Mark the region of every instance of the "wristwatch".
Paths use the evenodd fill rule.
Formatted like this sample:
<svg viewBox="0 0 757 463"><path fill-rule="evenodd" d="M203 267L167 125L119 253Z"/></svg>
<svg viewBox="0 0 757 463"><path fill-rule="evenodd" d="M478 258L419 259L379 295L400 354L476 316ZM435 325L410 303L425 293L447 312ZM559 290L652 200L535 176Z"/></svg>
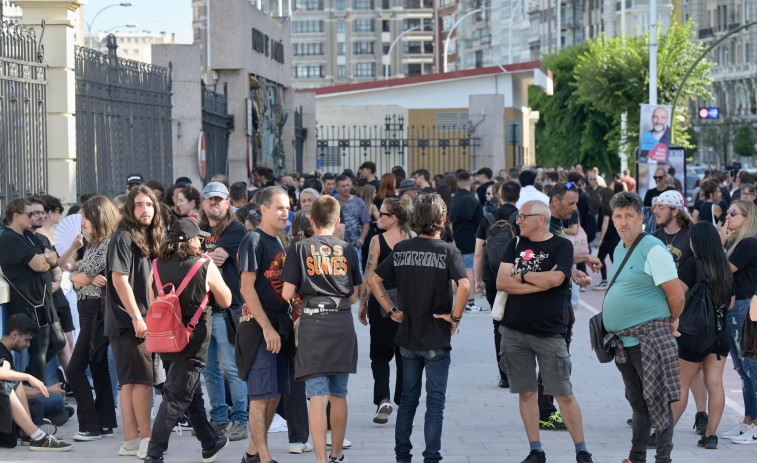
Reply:
<svg viewBox="0 0 757 463"><path fill-rule="evenodd" d="M390 311L383 311L383 314L382 314L384 318L390 318L395 312L399 312L399 310L397 307L393 307Z"/></svg>
<svg viewBox="0 0 757 463"><path fill-rule="evenodd" d="M524 279L525 274L528 273L528 269L524 269L520 271L520 275L521 281L522 283L526 283Z"/></svg>

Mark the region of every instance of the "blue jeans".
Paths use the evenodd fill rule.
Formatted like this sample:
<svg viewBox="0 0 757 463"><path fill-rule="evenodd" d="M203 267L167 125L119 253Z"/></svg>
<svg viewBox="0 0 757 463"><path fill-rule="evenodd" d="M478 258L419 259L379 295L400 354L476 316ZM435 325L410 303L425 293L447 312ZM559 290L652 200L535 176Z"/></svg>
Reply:
<svg viewBox="0 0 757 463"><path fill-rule="evenodd" d="M733 308L726 313L726 322L730 328L732 340L730 351L731 356L735 369L741 378L742 384L743 399L745 404L745 416L749 417L753 419L757 418L757 361L750 359L740 357L739 352L744 321L749 311L750 299L737 299Z"/></svg>
<svg viewBox="0 0 757 463"><path fill-rule="evenodd" d="M424 351L413 351L400 347L403 365L403 389L399 408L397 414L395 432L395 445L396 461L404 463L412 460L411 450L412 446L410 439L412 432L413 421L421 393L423 370L426 369L426 412L424 422L424 433L426 448L423 453L424 463L438 462L443 458L440 454L443 414L445 404L447 383L450 363L450 350L437 349Z"/></svg>
<svg viewBox="0 0 757 463"><path fill-rule="evenodd" d="M223 375L219 361L219 356L228 382L232 400L231 420L239 422L246 427L248 423L247 400L247 389L246 384L238 375L237 365L235 359L235 346L229 342L227 333L226 324L223 314L212 314L212 334L208 349L208 357L204 374L206 382L206 386L211 406L210 417L217 424L229 424Z"/></svg>

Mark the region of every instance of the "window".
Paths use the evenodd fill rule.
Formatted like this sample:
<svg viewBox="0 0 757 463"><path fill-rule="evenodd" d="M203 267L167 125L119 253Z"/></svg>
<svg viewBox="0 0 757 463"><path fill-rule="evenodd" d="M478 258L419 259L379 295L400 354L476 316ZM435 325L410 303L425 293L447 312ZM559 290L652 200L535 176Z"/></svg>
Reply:
<svg viewBox="0 0 757 463"><path fill-rule="evenodd" d="M340 33L344 33L345 31L345 21L341 20L338 20L337 23L337 32Z"/></svg>
<svg viewBox="0 0 757 463"><path fill-rule="evenodd" d="M479 50L475 52L475 68L479 68L483 67L484 61L484 55L483 50Z"/></svg>
<svg viewBox="0 0 757 463"><path fill-rule="evenodd" d="M376 63L359 63L354 65L353 70L354 77L375 77L376 71Z"/></svg>
<svg viewBox="0 0 757 463"><path fill-rule="evenodd" d="M345 44L343 43L338 43L337 46L337 54L340 56L344 56L345 54Z"/></svg>
<svg viewBox="0 0 757 463"><path fill-rule="evenodd" d="M389 0L382 0L382 9L390 9L391 7L391 1Z"/></svg>
<svg viewBox="0 0 757 463"><path fill-rule="evenodd" d="M315 56L324 55L324 42L306 42L304 43L293 43L293 52L294 56Z"/></svg>
<svg viewBox="0 0 757 463"><path fill-rule="evenodd" d="M421 75L422 71L422 64L418 63L410 63L404 65L404 74L407 76Z"/></svg>
<svg viewBox="0 0 757 463"><path fill-rule="evenodd" d="M321 78L325 77L325 65L309 65L305 66L294 66L294 78L299 79L317 78Z"/></svg>
<svg viewBox="0 0 757 463"><path fill-rule="evenodd" d="M325 32L324 31L324 20L298 20L293 22L293 34L321 33Z"/></svg>
<svg viewBox="0 0 757 463"><path fill-rule="evenodd" d="M407 54L416 54L421 53L422 46L422 42L418 41L406 41L408 42L404 42L404 52Z"/></svg>
<svg viewBox="0 0 757 463"><path fill-rule="evenodd" d="M345 0L337 0L336 7L337 10L343 11L346 9L345 6Z"/></svg>
<svg viewBox="0 0 757 463"><path fill-rule="evenodd" d="M390 21L388 20L382 20L382 32L390 32Z"/></svg>
<svg viewBox="0 0 757 463"><path fill-rule="evenodd" d="M324 9L323 0L296 0L295 10L319 11Z"/></svg>
<svg viewBox="0 0 757 463"><path fill-rule="evenodd" d="M373 2L373 0L354 0L354 9L357 10L370 10L374 9Z"/></svg>
<svg viewBox="0 0 757 463"><path fill-rule="evenodd" d="M338 65L337 68L337 77L341 78L345 78L346 76L346 66L344 65Z"/></svg>
<svg viewBox="0 0 757 463"><path fill-rule="evenodd" d="M353 55L371 55L375 53L374 46L374 41L368 42L353 42Z"/></svg>
<svg viewBox="0 0 757 463"><path fill-rule="evenodd" d="M355 19L353 22L353 32L359 33L370 32L375 32L375 23L373 19Z"/></svg>
<svg viewBox="0 0 757 463"><path fill-rule="evenodd" d="M404 0L404 8L407 9L417 9L421 8L421 0Z"/></svg>

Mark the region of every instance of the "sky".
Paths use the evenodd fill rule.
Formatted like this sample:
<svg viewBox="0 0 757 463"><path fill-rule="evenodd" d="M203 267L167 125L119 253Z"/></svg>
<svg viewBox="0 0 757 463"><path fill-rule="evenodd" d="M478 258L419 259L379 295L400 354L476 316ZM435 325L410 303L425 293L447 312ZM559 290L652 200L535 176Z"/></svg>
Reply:
<svg viewBox="0 0 757 463"><path fill-rule="evenodd" d="M191 0L131 0L134 6L128 7L115 6L104 11L91 23L94 16L105 7L122 2L118 0L90 0L84 8L85 28L85 34L87 34L87 23L92 27L92 33L104 32L112 28L126 24L137 24L136 29L122 28L118 30L122 32L133 30L146 30L156 33L163 31L169 33L176 33L176 42L191 44L193 40Z"/></svg>

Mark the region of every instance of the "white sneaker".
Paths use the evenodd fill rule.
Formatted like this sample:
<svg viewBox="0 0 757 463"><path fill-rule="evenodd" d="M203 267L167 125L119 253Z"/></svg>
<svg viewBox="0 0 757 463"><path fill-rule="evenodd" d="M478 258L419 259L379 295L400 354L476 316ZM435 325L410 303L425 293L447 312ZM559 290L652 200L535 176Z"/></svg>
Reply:
<svg viewBox="0 0 757 463"><path fill-rule="evenodd" d="M305 452L309 452L313 450L313 446L308 442L302 443L295 442L297 443L290 443L289 448L289 453L296 454L301 454Z"/></svg>
<svg viewBox="0 0 757 463"><path fill-rule="evenodd" d="M481 307L477 305L474 301L470 301L466 304L465 311L466 312L479 312L481 311Z"/></svg>
<svg viewBox="0 0 757 463"><path fill-rule="evenodd" d="M753 424L748 427L748 428L744 433L739 436L731 438L731 441L738 444L757 444L757 426Z"/></svg>
<svg viewBox="0 0 757 463"><path fill-rule="evenodd" d="M744 423L740 423L734 427L726 432L720 434L720 438L730 439L734 437L737 437L741 435L749 429L749 425Z"/></svg>
<svg viewBox="0 0 757 463"><path fill-rule="evenodd" d="M327 431L326 442L327 440L327 446L332 446L332 440L331 431ZM352 443L345 437L345 438L343 442L342 448L347 448L351 447Z"/></svg>
<svg viewBox="0 0 757 463"><path fill-rule="evenodd" d="M136 441L122 441L121 446L118 453L121 456L136 456L138 451L140 447L140 443Z"/></svg>
<svg viewBox="0 0 757 463"><path fill-rule="evenodd" d="M372 422L379 424L384 424L388 422L388 418L393 410L391 404L388 402L382 402L379 406L375 415Z"/></svg>
<svg viewBox="0 0 757 463"><path fill-rule="evenodd" d="M147 454L148 448L150 442L150 438L148 437L149 438L144 438L140 440L139 444L139 448L136 454L137 458L141 459L143 460L147 458Z"/></svg>

